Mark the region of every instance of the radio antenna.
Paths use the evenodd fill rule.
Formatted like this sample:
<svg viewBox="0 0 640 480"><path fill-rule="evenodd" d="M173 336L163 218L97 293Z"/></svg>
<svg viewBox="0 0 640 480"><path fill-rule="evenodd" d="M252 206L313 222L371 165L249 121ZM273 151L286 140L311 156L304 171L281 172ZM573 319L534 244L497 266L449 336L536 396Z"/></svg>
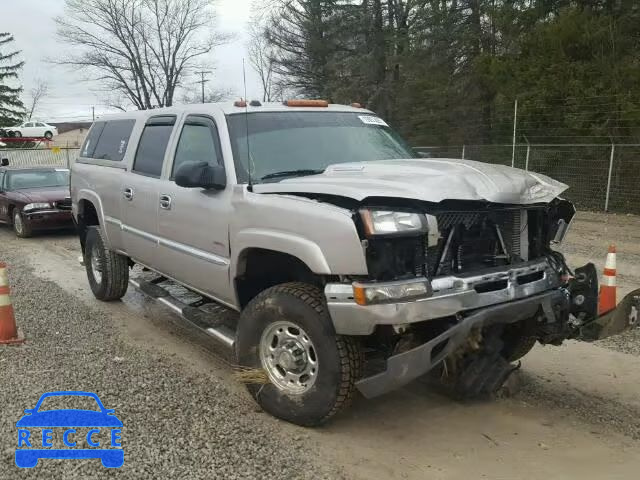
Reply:
<svg viewBox="0 0 640 480"><path fill-rule="evenodd" d="M247 158L247 166L249 175L248 184L248 191L253 192L253 181L252 179L253 173L250 149L249 128L248 104L247 93L246 73L245 64L245 60L243 57L242 62L243 77L244 91L244 102L245 114L246 136Z"/></svg>

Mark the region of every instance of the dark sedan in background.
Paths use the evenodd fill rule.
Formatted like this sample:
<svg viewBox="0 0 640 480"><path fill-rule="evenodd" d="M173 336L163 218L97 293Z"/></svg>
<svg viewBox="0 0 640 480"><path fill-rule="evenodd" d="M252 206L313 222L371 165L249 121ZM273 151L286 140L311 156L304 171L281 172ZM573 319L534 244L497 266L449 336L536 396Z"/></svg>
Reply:
<svg viewBox="0 0 640 480"><path fill-rule="evenodd" d="M0 222L12 225L17 237L29 237L34 231L71 228L73 223L71 212L71 201L69 189L69 170L64 168L46 167L31 167L27 168L13 167L1 167L0 172Z"/></svg>

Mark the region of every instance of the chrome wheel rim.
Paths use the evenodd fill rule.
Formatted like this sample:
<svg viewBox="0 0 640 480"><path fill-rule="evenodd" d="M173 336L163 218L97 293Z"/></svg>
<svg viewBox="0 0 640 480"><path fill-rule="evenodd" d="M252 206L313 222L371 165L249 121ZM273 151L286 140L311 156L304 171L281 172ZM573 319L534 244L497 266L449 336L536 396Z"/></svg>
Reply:
<svg viewBox="0 0 640 480"><path fill-rule="evenodd" d="M282 390L289 394L302 394L309 390L315 382L318 372L318 360L316 350L308 335L302 328L288 321L278 321L268 326L262 334L259 347L261 363L272 383Z"/></svg>
<svg viewBox="0 0 640 480"><path fill-rule="evenodd" d="M97 249L93 248L91 252L91 257L90 261L92 274L96 283L101 285L102 279L102 269L101 260Z"/></svg>
<svg viewBox="0 0 640 480"><path fill-rule="evenodd" d="M23 224L21 215L17 212L14 216L14 224L16 232L20 234L23 234Z"/></svg>

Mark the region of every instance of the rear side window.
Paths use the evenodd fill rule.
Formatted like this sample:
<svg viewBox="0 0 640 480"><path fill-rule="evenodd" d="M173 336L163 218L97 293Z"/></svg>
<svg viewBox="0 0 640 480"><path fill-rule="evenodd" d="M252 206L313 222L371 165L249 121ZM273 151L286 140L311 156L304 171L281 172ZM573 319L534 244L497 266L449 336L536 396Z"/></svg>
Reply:
<svg viewBox="0 0 640 480"><path fill-rule="evenodd" d="M189 116L185 121L176 150L173 165L171 179L173 179L177 170L182 164L190 162L207 162L210 166L222 164L220 148L216 126L212 120L206 117L196 116Z"/></svg>
<svg viewBox="0 0 640 480"><path fill-rule="evenodd" d="M166 149L176 120L176 116L160 116L153 117L147 121L139 142L133 166L132 171L144 175L154 177L160 177Z"/></svg>
<svg viewBox="0 0 640 480"><path fill-rule="evenodd" d="M115 161L122 161L125 154L129 139L136 120L130 119L128 120L114 120L106 122L99 138L92 156L92 158Z"/></svg>
<svg viewBox="0 0 640 480"><path fill-rule="evenodd" d="M92 126L85 140L81 150L81 157L91 158L96 148L97 143L100 136L105 126L105 122L95 122Z"/></svg>

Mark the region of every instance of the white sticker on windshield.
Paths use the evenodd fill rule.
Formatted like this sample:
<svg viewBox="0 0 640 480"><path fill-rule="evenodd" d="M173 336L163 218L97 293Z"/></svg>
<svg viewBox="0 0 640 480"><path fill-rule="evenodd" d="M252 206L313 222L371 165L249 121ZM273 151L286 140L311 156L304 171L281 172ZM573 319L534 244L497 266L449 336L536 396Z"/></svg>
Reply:
<svg viewBox="0 0 640 480"><path fill-rule="evenodd" d="M375 116L369 115L360 115L359 118L363 123L371 125L388 126L386 122L380 118Z"/></svg>

